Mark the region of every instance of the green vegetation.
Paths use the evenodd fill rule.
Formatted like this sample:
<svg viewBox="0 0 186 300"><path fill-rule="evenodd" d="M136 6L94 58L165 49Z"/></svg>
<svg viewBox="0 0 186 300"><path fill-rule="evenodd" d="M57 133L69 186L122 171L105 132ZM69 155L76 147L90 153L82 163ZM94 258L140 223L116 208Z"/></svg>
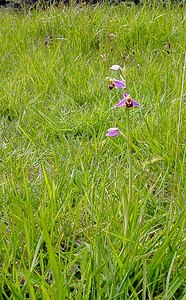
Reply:
<svg viewBox="0 0 186 300"><path fill-rule="evenodd" d="M87 7L83 5L74 8L54 9L25 13L0 10L0 183L0 206L1 210L0 227L0 299L109 299L146 299L183 300L186 293L186 204L185 160L186 120L184 98L186 94L185 83L185 70L186 28L184 7L149 7L145 4L140 7L122 5ZM133 140L132 155L133 180L132 187L132 202L127 206L129 168L126 142L121 136L106 138L107 128L118 126L125 135L125 108L113 109L113 105L121 99L122 91L109 91L107 77L118 77L110 68L113 64L126 65L127 90L140 104L140 108L131 108L130 113L130 127ZM127 236L124 216L127 209L128 215Z"/></svg>

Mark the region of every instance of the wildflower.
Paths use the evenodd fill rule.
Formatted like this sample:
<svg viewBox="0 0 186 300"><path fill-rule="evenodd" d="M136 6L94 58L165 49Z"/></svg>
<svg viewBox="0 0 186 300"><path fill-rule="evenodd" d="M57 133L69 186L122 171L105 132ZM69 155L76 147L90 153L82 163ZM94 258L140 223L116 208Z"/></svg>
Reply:
<svg viewBox="0 0 186 300"><path fill-rule="evenodd" d="M119 65L114 65L109 69L116 71L122 69Z"/></svg>
<svg viewBox="0 0 186 300"><path fill-rule="evenodd" d="M129 108L135 106L140 106L138 102L137 102L133 100L135 99L131 98L130 94L124 94L123 97L125 97L121 100L115 105L116 107L125 106Z"/></svg>
<svg viewBox="0 0 186 300"><path fill-rule="evenodd" d="M119 128L117 127L113 128L111 128L107 130L107 132L106 136L110 137L114 137L118 135L119 133Z"/></svg>
<svg viewBox="0 0 186 300"><path fill-rule="evenodd" d="M116 87L117 88L121 88L125 89L126 87L126 86L125 82L120 80L114 79L112 80L110 80L109 89L111 90Z"/></svg>

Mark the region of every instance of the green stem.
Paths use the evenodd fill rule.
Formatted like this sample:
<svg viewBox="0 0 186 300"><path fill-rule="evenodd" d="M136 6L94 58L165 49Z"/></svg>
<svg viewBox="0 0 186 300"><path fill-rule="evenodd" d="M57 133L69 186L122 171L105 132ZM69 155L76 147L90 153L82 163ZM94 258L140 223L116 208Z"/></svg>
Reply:
<svg viewBox="0 0 186 300"><path fill-rule="evenodd" d="M130 127L129 109L126 106L126 137L121 133L122 137L123 136L127 143L128 164L129 178L128 190L128 194L127 197L123 196L123 200L124 218L124 235L127 239L128 234L129 224L129 217L132 201L132 181L133 177L132 170L132 137Z"/></svg>
<svg viewBox="0 0 186 300"><path fill-rule="evenodd" d="M127 145L128 160L129 176L129 182L128 199L128 206L130 207L132 199L132 182L133 178L132 169L132 137L130 127L129 109L126 106L126 127Z"/></svg>

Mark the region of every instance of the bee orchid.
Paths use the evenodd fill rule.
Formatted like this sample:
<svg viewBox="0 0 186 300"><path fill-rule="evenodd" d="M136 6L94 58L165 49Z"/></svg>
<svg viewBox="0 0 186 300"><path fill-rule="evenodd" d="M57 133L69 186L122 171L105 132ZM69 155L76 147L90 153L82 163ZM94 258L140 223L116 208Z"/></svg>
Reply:
<svg viewBox="0 0 186 300"><path fill-rule="evenodd" d="M124 81L119 80L115 79L111 79L109 85L109 89L111 90L116 87L117 88L121 88L125 89L126 87L126 85Z"/></svg>
<svg viewBox="0 0 186 300"><path fill-rule="evenodd" d="M105 135L108 137L114 137L118 135L119 133L119 128L117 127L113 128L111 128L107 130L107 134Z"/></svg>
<svg viewBox="0 0 186 300"><path fill-rule="evenodd" d="M137 102L132 98L131 98L130 94L124 94L123 97L123 99L118 102L115 106L116 107L126 106L126 107L130 108L134 106L140 107L138 106L140 106L138 102Z"/></svg>

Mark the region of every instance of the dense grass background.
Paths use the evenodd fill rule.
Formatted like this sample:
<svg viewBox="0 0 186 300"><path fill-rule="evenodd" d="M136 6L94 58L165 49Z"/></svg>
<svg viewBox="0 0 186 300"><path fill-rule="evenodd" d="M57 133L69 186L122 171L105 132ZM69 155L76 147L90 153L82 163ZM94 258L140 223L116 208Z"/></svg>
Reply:
<svg viewBox="0 0 186 300"><path fill-rule="evenodd" d="M185 70L186 28L184 7L150 7L145 4L139 8L122 4L114 7L105 6L87 7L83 5L70 8L25 12L0 11L0 144L1 148L0 167L1 188L0 193L1 218L0 223L0 299L186 299L186 265L185 152L186 127L185 122ZM121 91L109 91L107 77L118 77L110 68L114 64L126 65L127 90L141 105L139 109L131 109L130 116L133 139L133 197L131 205L127 207L128 181L127 144L120 136L113 139L106 138L106 129L118 125L125 135L125 109L114 110L113 105L123 96ZM126 210L129 216L128 231L126 238L124 217Z"/></svg>

